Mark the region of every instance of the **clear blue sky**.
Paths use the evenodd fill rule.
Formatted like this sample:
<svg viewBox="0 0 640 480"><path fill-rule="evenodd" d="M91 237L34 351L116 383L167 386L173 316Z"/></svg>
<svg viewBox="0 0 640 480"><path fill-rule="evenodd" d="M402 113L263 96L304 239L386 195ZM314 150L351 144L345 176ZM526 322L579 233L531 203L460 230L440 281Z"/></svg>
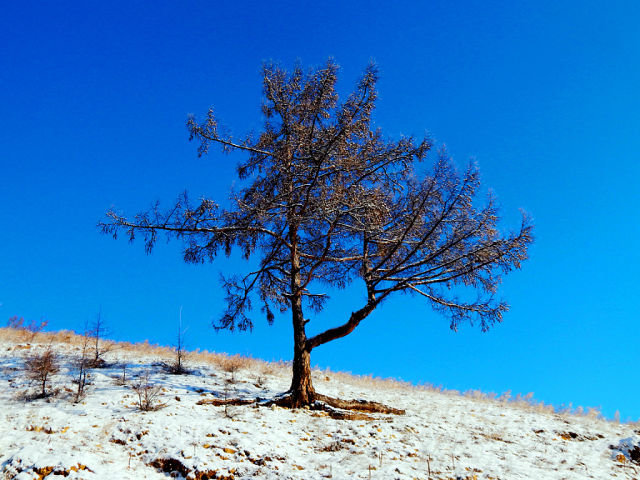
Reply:
<svg viewBox="0 0 640 480"><path fill-rule="evenodd" d="M279 317L274 328L258 322L253 334L215 334L209 324L222 310L222 297L217 281L219 272L243 267L234 259L203 266L183 265L178 243L160 243L153 255L145 256L143 246L99 235L96 224L111 205L133 214L160 200L167 206L186 188L195 198L204 195L223 200L231 187L235 159L215 152L198 160L195 145L188 142L185 121L189 113L204 114L211 105L236 135L260 129L261 63L267 60L318 66L332 55L342 67L340 89L347 92L371 58L378 63L381 76L375 122L390 136L431 133L463 165L472 157L479 163L485 185L492 188L501 202L506 228L517 226L520 207L535 218L537 240L523 269L508 276L499 294L513 306L502 323L484 335L471 327L452 333L446 321L418 299L401 297L384 305L350 336L316 349L311 361L323 367L438 384L461 390L531 392L546 403L600 406L609 417L618 409L623 417L640 418L638 272L640 268L639 160L640 144L640 3L632 1L577 1L517 2L303 2L98 2L5 2L0 17L0 273L0 322L14 315L49 319L52 329L79 329L101 309L116 339L173 343L180 305L190 347L242 353L270 359L290 359L292 346L288 317ZM338 295L325 313L310 324L312 332L344 320L360 290Z"/></svg>

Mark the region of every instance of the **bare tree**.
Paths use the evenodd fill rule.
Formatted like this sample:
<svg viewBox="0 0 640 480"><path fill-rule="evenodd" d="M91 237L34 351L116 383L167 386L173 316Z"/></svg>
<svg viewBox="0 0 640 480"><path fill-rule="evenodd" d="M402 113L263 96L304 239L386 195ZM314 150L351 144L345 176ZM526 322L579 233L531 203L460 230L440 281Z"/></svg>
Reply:
<svg viewBox="0 0 640 480"><path fill-rule="evenodd" d="M376 100L377 67L369 65L353 92L341 103L336 92L337 66L331 59L322 67L305 73L300 66L289 73L273 63L264 66L263 130L258 136L237 140L220 127L212 109L201 123L191 116L187 123L191 139L199 141L199 156L207 153L211 145L220 145L225 152L243 151L248 158L237 167L242 188L231 196L233 208L223 210L210 198L192 204L185 192L170 211L161 211L158 206L129 220L111 209L100 226L106 234L126 233L130 241L141 234L148 254L152 250L161 231L184 242L184 261L194 263L213 261L221 250L228 255L237 247L247 259L255 254L259 256L257 268L245 274L222 277L228 306L215 328L244 330L253 328L249 312L257 299L269 324L274 320L273 310L291 311L294 342L292 384L279 403L297 408L319 400L334 406L377 409L377 405L339 401L316 393L311 382L310 352L318 346L349 334L388 297L398 291L416 295L450 319L450 327L455 330L462 321L477 322L483 331L501 320L508 305L493 299L502 274L521 266L532 238L532 225L524 213L519 230L505 235L498 228L499 212L491 195L478 207L476 198L480 187L478 169L473 165L459 173L445 151L433 152L430 138L389 140L372 126L371 116ZM345 288L355 280L363 282L366 293L359 308L345 317L344 322L309 338L305 332L311 313L320 312L328 298L326 287ZM460 300L454 293L465 287L478 295L475 301ZM432 168L420 165L428 158L433 158Z"/></svg>

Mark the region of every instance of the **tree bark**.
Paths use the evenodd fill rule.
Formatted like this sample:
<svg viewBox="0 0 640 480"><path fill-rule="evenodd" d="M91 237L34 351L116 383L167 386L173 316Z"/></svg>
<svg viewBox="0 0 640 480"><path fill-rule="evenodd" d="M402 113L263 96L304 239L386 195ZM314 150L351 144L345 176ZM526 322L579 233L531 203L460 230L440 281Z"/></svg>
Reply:
<svg viewBox="0 0 640 480"><path fill-rule="evenodd" d="M315 399L315 391L312 384L310 361L310 351L308 347L305 328L306 324L302 308L302 293L300 275L300 261L297 249L297 231L292 227L290 231L290 239L292 247L291 254L291 305L294 341L294 352L292 368L292 381L289 393L290 407L297 408L311 404Z"/></svg>
<svg viewBox="0 0 640 480"><path fill-rule="evenodd" d="M292 381L290 389L290 407L295 408L299 408L312 403L315 401L316 394L312 383L310 361L310 352L306 349L304 344L300 345L297 339L294 346L294 356L292 370L293 370Z"/></svg>
<svg viewBox="0 0 640 480"><path fill-rule="evenodd" d="M292 296L292 315L294 343L294 351L292 369L292 381L290 389L291 408L297 408L311 404L315 399L315 391L313 387L311 376L310 357L310 349L308 349L305 328L305 321L302 309L302 299L300 294Z"/></svg>

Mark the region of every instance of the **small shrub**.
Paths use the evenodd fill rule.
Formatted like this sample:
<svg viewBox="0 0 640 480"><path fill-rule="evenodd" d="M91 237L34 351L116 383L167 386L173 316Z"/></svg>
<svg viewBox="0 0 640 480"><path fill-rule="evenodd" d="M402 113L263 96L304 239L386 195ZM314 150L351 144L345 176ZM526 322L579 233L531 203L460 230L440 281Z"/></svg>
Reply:
<svg viewBox="0 0 640 480"><path fill-rule="evenodd" d="M192 373L190 369L185 368L183 361L177 360L172 362L161 362L162 368L168 373L174 375L179 375Z"/></svg>
<svg viewBox="0 0 640 480"><path fill-rule="evenodd" d="M188 374L192 372L185 366L185 362L187 357L187 352L185 351L183 342L182 338L182 334L179 333L177 346L173 349L172 347L173 357L172 361L168 362L160 362L160 366L168 373L174 375Z"/></svg>
<svg viewBox="0 0 640 480"><path fill-rule="evenodd" d="M50 345L43 353L35 353L29 356L25 363L25 371L27 376L30 380L39 384L41 389L40 393L35 398L45 398L47 395L46 387L51 375L56 374L59 370L59 366L57 354L52 349Z"/></svg>
<svg viewBox="0 0 640 480"><path fill-rule="evenodd" d="M152 384L150 380L149 372L147 371L139 380L138 382L132 385L132 388L136 393L138 397L138 406L141 411L154 411L163 407L165 405L158 402L158 398L161 392L161 386Z"/></svg>
<svg viewBox="0 0 640 480"><path fill-rule="evenodd" d="M503 403L508 403L511 399L512 398L511 394L511 390L507 390L498 397L497 396L497 400Z"/></svg>
<svg viewBox="0 0 640 480"><path fill-rule="evenodd" d="M121 366L121 371L122 371L121 375L118 376L114 378L116 384L122 386L126 385L127 381L127 365L128 364L124 363Z"/></svg>

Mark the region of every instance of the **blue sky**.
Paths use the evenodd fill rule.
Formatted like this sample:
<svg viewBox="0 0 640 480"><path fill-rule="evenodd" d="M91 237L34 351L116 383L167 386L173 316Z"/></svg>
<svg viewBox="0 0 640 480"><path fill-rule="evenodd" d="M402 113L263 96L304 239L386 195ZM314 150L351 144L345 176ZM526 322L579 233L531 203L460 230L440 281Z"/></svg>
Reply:
<svg viewBox="0 0 640 480"><path fill-rule="evenodd" d="M209 325L223 310L218 274L244 267L234 258L202 266L182 264L179 244L161 242L151 257L144 254L143 246L100 235L95 225L112 205L129 215L148 208L156 199L169 206L181 191L224 200L234 178L235 157L213 152L200 160L184 126L188 114L204 114L211 105L231 131L239 135L260 129L261 63L267 60L316 66L333 57L341 65L340 90L347 93L372 58L381 69L375 122L389 137L429 132L462 166L471 159L478 161L485 185L495 192L502 206L505 229L516 228L521 207L534 217L536 241L522 270L507 276L499 294L512 305L503 322L485 334L466 326L456 333L422 301L403 296L386 303L350 336L314 350L311 362L334 369L427 382L461 390L532 392L545 403L598 406L610 417L618 409L623 417L640 418L637 366L640 362L637 272L640 268L639 228L640 76L640 4L631 1L441 2L191 2L187 4L116 2L14 2L4 5L0 23L0 244L0 323L14 315L48 319L52 329L79 329L101 309L115 339L174 343L180 305L190 347L246 354L269 359L290 359L292 346L288 317L278 317L273 328L258 322L253 334L216 334ZM311 332L344 321L361 291L338 292L328 309L310 324Z"/></svg>

